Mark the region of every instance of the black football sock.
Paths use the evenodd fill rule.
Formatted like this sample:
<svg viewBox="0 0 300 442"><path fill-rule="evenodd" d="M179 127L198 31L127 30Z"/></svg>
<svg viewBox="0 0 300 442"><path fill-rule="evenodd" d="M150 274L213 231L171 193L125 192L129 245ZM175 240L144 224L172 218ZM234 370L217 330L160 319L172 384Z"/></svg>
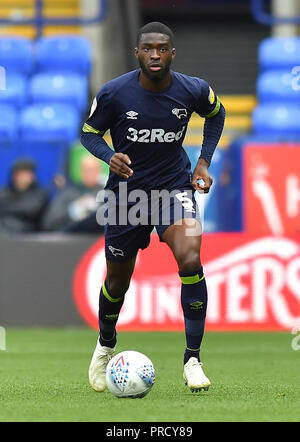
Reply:
<svg viewBox="0 0 300 442"><path fill-rule="evenodd" d="M124 300L124 294L121 296L115 298L110 295L107 290L104 282L100 292L99 303L99 316L98 314L99 322L99 341L102 346L110 347L113 348L116 344L116 325L120 311L122 307Z"/></svg>
<svg viewBox="0 0 300 442"><path fill-rule="evenodd" d="M184 315L186 342L186 348L184 356L184 364L192 357L196 357L200 362L200 349L204 331L207 306L207 288L202 266L200 268L192 272L179 272L182 283L181 298L181 303Z"/></svg>

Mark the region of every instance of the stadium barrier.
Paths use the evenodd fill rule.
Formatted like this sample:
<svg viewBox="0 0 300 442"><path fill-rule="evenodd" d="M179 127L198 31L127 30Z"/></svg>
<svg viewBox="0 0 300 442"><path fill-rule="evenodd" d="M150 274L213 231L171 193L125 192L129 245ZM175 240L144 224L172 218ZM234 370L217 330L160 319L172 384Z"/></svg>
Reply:
<svg viewBox="0 0 300 442"><path fill-rule="evenodd" d="M77 235L36 235L30 236L0 237L0 325L5 327L10 326L53 326L84 325L84 321L77 312L72 297L71 287L74 269L83 252L94 243L97 238Z"/></svg>
<svg viewBox="0 0 300 442"><path fill-rule="evenodd" d="M269 134L254 135L238 138L231 144L226 152L222 174L222 198L219 198L219 207L218 212L223 219L219 221L223 231L243 231L258 234L299 234L300 227L299 222L300 215L299 192L300 186L299 175L300 149L299 135L290 134L284 136L268 133ZM281 225L280 229L274 225ZM223 216L230 213L232 216Z"/></svg>
<svg viewBox="0 0 300 442"><path fill-rule="evenodd" d="M12 326L89 326L97 329L98 294L105 275L104 238L53 234L10 238L0 238L0 292L0 324L5 327ZM291 330L300 325L300 252L299 237L295 235L259 235L238 233L208 233L203 236L202 257L209 295L206 330L218 331L269 330ZM126 331L183 331L183 319L180 302L180 280L177 273L177 265L167 246L159 241L157 235L153 233L149 248L140 252L131 284L119 318L118 329Z"/></svg>
<svg viewBox="0 0 300 442"><path fill-rule="evenodd" d="M290 142L270 143L248 142L243 148L243 227L243 231L259 234L275 234L279 235L290 234L298 235L298 243L300 239L299 235L300 231L300 176L299 172L300 156L300 142L288 143Z"/></svg>

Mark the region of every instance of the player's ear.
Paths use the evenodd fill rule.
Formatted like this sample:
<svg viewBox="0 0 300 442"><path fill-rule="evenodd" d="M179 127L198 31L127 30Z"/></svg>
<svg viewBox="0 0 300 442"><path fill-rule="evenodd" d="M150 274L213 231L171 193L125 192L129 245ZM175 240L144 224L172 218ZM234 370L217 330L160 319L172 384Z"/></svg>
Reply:
<svg viewBox="0 0 300 442"><path fill-rule="evenodd" d="M135 47L134 52L137 59L138 57L139 50L138 47Z"/></svg>
<svg viewBox="0 0 300 442"><path fill-rule="evenodd" d="M173 60L175 58L176 54L176 49L174 48L173 47L171 53Z"/></svg>

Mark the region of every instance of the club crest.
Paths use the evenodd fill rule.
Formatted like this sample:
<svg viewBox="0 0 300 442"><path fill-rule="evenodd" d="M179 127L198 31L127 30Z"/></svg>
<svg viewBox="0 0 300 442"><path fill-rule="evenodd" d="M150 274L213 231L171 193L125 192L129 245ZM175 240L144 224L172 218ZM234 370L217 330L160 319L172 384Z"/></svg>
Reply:
<svg viewBox="0 0 300 442"><path fill-rule="evenodd" d="M181 109L175 108L172 110L172 114L173 114L179 119L186 117L187 117L187 110L185 109Z"/></svg>

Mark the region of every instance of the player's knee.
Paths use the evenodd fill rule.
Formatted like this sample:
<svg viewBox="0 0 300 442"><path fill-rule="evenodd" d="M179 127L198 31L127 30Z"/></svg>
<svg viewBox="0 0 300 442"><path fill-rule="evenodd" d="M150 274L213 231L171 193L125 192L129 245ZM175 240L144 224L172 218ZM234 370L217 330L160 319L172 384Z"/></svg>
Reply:
<svg viewBox="0 0 300 442"><path fill-rule="evenodd" d="M193 250L189 250L188 252L182 253L177 257L177 261L180 273L181 272L191 272L198 269L201 265L200 256L199 251Z"/></svg>
<svg viewBox="0 0 300 442"><path fill-rule="evenodd" d="M117 298L124 295L127 291L129 287L130 283L130 280L114 276L108 276L106 279L106 286L109 293L112 298Z"/></svg>

